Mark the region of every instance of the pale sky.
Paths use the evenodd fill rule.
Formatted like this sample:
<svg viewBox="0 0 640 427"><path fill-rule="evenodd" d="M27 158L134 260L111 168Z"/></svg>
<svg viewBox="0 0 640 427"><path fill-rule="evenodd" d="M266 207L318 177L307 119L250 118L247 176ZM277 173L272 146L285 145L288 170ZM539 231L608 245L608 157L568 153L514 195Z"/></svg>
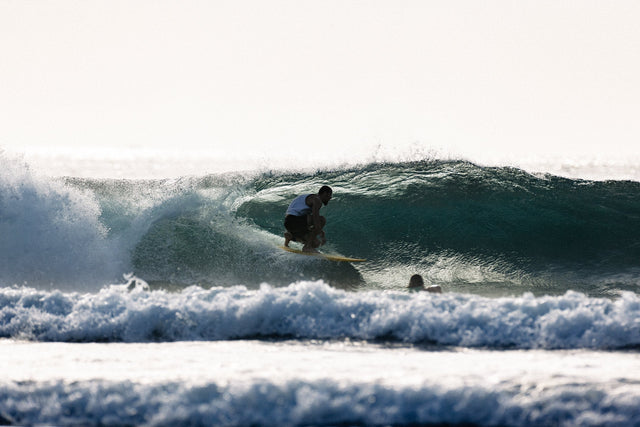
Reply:
<svg viewBox="0 0 640 427"><path fill-rule="evenodd" d="M640 151L640 1L452 1L244 0L236 1L132 0L0 0L0 147L16 150L135 148L244 153L260 151L277 155L304 150L321 156L378 146L436 147L445 151L518 155L637 155Z"/></svg>

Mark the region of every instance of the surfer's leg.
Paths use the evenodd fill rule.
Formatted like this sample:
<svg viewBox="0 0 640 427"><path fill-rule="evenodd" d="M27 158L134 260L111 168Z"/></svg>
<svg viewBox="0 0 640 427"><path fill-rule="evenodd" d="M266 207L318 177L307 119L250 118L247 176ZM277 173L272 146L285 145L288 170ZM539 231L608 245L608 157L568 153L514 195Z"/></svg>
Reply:
<svg viewBox="0 0 640 427"><path fill-rule="evenodd" d="M319 246L325 245L324 244L326 243L326 239L324 229L325 224L326 226L326 219L324 216L320 216L321 228L318 234L316 235L320 237Z"/></svg>
<svg viewBox="0 0 640 427"><path fill-rule="evenodd" d="M318 246L319 245L314 245L312 241L311 243L305 243L305 244L302 249L303 252L318 252L318 250L316 249Z"/></svg>
<svg viewBox="0 0 640 427"><path fill-rule="evenodd" d="M320 228L316 229L315 227L311 226L310 231L306 239L307 242L309 242L309 246L314 249L325 244L326 242L325 233L323 229L326 224L326 219L324 216L320 216Z"/></svg>
<svg viewBox="0 0 640 427"><path fill-rule="evenodd" d="M305 236L308 232L307 225L305 217L299 217L288 215L285 219L284 225L286 230L284 234L285 240L284 246L287 247L291 241L296 241L301 242Z"/></svg>
<svg viewBox="0 0 640 427"><path fill-rule="evenodd" d="M291 240L293 240L293 235L289 232L288 231L284 233L285 241L284 246L287 247L288 247Z"/></svg>
<svg viewBox="0 0 640 427"><path fill-rule="evenodd" d="M305 238L305 244L302 251L311 252L318 252L317 248L325 244L326 242L325 233L323 230L323 228L326 223L325 217L321 217L321 228L317 230L314 228L312 228Z"/></svg>
<svg viewBox="0 0 640 427"><path fill-rule="evenodd" d="M320 247L319 242L315 236L314 231L312 230L305 236L304 241L304 245L302 249L303 251L308 252L318 252L316 248Z"/></svg>
<svg viewBox="0 0 640 427"><path fill-rule="evenodd" d="M313 227L305 236L303 240L304 245L302 249L305 252L318 252L316 248L320 246L318 239L317 241L315 230L314 232Z"/></svg>

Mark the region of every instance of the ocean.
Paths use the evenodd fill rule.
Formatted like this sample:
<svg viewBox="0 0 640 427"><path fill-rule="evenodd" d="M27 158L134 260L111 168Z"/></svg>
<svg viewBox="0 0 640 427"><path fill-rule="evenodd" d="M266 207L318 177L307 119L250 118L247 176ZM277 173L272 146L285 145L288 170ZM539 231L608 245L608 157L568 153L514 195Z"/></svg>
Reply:
<svg viewBox="0 0 640 427"><path fill-rule="evenodd" d="M640 179L590 179L504 166L487 166L461 160L376 161L306 170L268 169L191 174L168 178L101 178L40 175L22 160L0 154L0 424L94 426L325 425L640 426ZM365 263L337 263L282 251L284 210L295 195L316 192L321 185L331 185L335 196L321 212L327 219L325 252L368 259ZM412 274L421 274L427 285L440 285L443 294L409 293L406 286Z"/></svg>

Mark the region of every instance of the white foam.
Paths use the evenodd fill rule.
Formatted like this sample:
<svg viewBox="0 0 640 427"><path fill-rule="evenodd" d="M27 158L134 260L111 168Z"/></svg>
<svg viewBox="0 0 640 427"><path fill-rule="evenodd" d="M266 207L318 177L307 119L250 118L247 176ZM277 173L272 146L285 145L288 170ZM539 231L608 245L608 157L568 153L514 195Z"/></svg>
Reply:
<svg viewBox="0 0 640 427"><path fill-rule="evenodd" d="M354 424L359 425L468 423L480 425L633 425L639 422L640 387L638 361L634 354L585 351L498 351L455 349L444 351L426 351L410 346L383 347L360 342L279 342L241 341L146 344L56 344L0 341L0 362L13 367L0 383L0 414L18 424L147 425L299 425Z"/></svg>
<svg viewBox="0 0 640 427"><path fill-rule="evenodd" d="M100 221L100 208L92 194L65 186L63 183L36 175L20 160L0 154L0 238L0 284L20 284L47 285L53 283L65 290L80 284L96 289L116 278L114 272L121 268L113 257L114 251L106 237L107 231Z"/></svg>
<svg viewBox="0 0 640 427"><path fill-rule="evenodd" d="M514 154L502 152L478 150L454 150L423 144L414 143L397 145L366 144L343 150L332 150L324 157L319 159L307 153L297 157L289 152L287 156L267 150L237 153L210 149L142 148L119 149L91 147L85 149L57 147L49 150L42 148L21 153L36 170L51 176L67 176L101 178L124 178L129 179L172 178L183 176L246 171L332 168L379 162L408 162L437 159L446 160L466 160L486 166L508 166L517 167L533 173L547 173L574 179L613 180L631 180L640 181L640 157L636 154L600 154L574 153L570 155Z"/></svg>
<svg viewBox="0 0 640 427"><path fill-rule="evenodd" d="M292 336L313 339L334 339L347 338L367 340L379 339L403 342L476 347L564 349L571 348L621 348L640 345L640 329L636 326L640 313L640 300L634 293L624 293L617 299L590 298L582 294L570 291L562 296L537 298L530 294L519 297L492 298L450 293L438 295L383 291L351 292L336 290L321 282L300 282L284 288L273 288L265 284L257 291L243 287L202 289L193 286L179 293L137 291L129 292L126 285L111 286L93 294L50 292L24 288L0 289L0 336L45 341L111 341L134 342L192 340L222 340L260 336L275 337Z"/></svg>

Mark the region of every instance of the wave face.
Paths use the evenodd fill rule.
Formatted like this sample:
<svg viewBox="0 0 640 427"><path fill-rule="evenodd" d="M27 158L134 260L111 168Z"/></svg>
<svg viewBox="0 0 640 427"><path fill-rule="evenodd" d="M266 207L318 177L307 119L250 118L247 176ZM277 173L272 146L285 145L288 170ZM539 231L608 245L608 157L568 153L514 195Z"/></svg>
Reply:
<svg viewBox="0 0 640 427"><path fill-rule="evenodd" d="M427 161L411 163L378 164L309 173L270 172L142 181L41 178L33 176L28 169L2 158L4 169L0 183L0 228L2 233L0 279L2 285L22 284L71 290L97 290L131 272L156 287L182 289L193 284L205 287L243 285L256 290L263 282L282 287L301 280L322 280L337 288L354 290L403 289L412 273L421 273L428 284L440 284L445 291L469 292L490 296L532 293L562 295L570 289L592 296L617 296L623 291L637 291L640 278L640 183L631 181L590 181L532 175L513 168L482 167L463 161ZM334 188L334 199L320 212L327 217L327 251L369 259L364 264L333 263L287 253L275 247L282 242L284 212L291 199L299 194L316 191L326 183Z"/></svg>
<svg viewBox="0 0 640 427"><path fill-rule="evenodd" d="M275 234L281 230L281 214L288 200L305 189L314 189L327 182L334 187L334 199L326 210L330 245L339 252L370 259L361 271L366 278L384 288L391 281L406 280L412 270L423 273L430 283L450 283L465 289L516 287L545 292L563 292L569 288L601 295L616 289L637 290L639 276L640 237L640 183L627 181L597 182L567 179L550 176L537 177L516 169L480 167L469 163L436 161L407 164L373 165L353 169L307 175L262 176L253 182L257 194L238 207L236 214ZM405 275L387 274L396 271Z"/></svg>
<svg viewBox="0 0 640 427"><path fill-rule="evenodd" d="M303 282L280 288L264 285L257 291L240 286L205 289L193 286L177 293L161 290L150 292L133 279L129 287L120 284L108 287L95 294L66 293L35 290L31 288L0 289L0 337L38 341L75 342L155 342L193 340L221 340L271 338L373 340L425 345L474 347L505 349L622 349L640 347L640 297L627 291L619 299L593 298L571 291L562 296L534 297L531 293L520 297L490 298L454 293L439 295L382 291L352 292L335 289L321 282Z"/></svg>

